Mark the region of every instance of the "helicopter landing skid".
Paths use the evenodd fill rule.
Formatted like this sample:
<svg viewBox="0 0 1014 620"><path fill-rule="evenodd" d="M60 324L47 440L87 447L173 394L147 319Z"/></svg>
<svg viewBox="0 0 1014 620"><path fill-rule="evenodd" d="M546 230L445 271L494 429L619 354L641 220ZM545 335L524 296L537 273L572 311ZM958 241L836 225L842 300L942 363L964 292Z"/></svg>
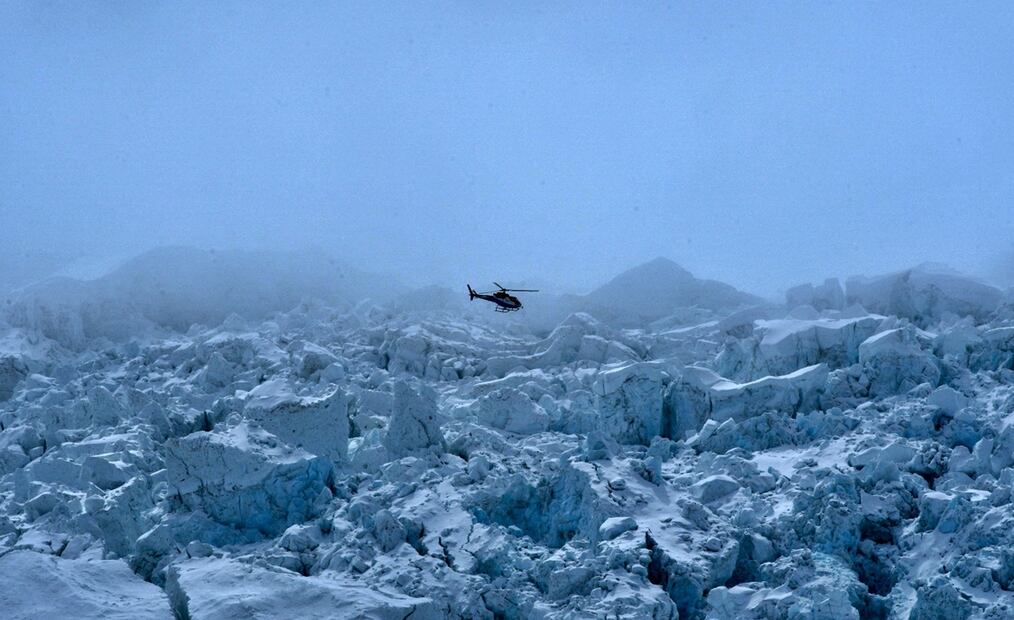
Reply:
<svg viewBox="0 0 1014 620"><path fill-rule="evenodd" d="M521 309L519 308L507 308L500 306L498 306L494 308L496 312L506 313L513 312Z"/></svg>

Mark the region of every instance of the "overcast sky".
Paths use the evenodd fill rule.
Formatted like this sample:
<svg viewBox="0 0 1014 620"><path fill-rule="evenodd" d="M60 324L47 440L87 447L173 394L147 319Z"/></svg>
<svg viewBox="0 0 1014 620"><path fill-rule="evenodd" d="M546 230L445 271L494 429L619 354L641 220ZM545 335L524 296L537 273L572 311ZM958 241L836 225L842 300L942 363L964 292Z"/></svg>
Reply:
<svg viewBox="0 0 1014 620"><path fill-rule="evenodd" d="M365 267L401 273L405 281L434 282L540 279L582 289L655 256L669 256L695 273L763 293L831 275L880 272L932 259L983 274L1012 249L1014 230L1014 3L697 3L355 2L7 2L0 3L0 242L7 252L54 251L100 256L137 252L162 243L207 247L322 247Z"/></svg>

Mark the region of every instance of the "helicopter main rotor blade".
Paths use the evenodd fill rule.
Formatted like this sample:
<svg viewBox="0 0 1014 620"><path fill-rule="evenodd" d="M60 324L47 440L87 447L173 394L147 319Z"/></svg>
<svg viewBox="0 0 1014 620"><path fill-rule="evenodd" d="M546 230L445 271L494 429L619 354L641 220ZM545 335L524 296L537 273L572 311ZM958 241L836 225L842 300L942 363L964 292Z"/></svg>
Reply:
<svg viewBox="0 0 1014 620"><path fill-rule="evenodd" d="M513 292L540 292L536 289L511 289L505 287L499 283L494 281L493 284L498 287L498 289L502 291Z"/></svg>

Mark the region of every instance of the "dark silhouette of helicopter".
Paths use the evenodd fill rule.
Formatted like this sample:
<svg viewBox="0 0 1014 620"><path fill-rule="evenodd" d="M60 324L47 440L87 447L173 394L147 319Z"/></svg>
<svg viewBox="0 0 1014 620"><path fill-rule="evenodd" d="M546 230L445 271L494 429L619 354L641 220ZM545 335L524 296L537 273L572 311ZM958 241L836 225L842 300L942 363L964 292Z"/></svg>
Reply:
<svg viewBox="0 0 1014 620"><path fill-rule="evenodd" d="M498 283L494 282L494 284L499 290L495 292L478 293L468 284L468 289L470 301L479 298L496 304L495 311L500 312L510 312L520 310L523 306L520 300L516 297L508 293L511 292L539 292L535 289L507 289Z"/></svg>

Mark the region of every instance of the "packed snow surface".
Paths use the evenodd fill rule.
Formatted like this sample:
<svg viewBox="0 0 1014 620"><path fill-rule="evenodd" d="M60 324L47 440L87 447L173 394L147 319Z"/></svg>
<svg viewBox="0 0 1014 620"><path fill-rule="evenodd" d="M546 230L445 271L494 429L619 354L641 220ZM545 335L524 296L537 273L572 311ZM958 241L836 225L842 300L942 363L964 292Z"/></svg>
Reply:
<svg viewBox="0 0 1014 620"><path fill-rule="evenodd" d="M249 618L546 618L983 620L1014 618L1014 313L1001 291L937 268L793 288L785 305L768 304L659 260L623 275L587 298L586 309L551 324L450 302L442 289L426 289L381 305L350 297L293 303L286 270L270 270L258 296L224 287L242 268L229 257L211 257L176 251L158 256L175 266L158 272L150 256L93 282L49 283L23 290L3 311L0 329L0 616L7 618L174 618L178 620ZM197 290L172 288L199 272Z"/></svg>

